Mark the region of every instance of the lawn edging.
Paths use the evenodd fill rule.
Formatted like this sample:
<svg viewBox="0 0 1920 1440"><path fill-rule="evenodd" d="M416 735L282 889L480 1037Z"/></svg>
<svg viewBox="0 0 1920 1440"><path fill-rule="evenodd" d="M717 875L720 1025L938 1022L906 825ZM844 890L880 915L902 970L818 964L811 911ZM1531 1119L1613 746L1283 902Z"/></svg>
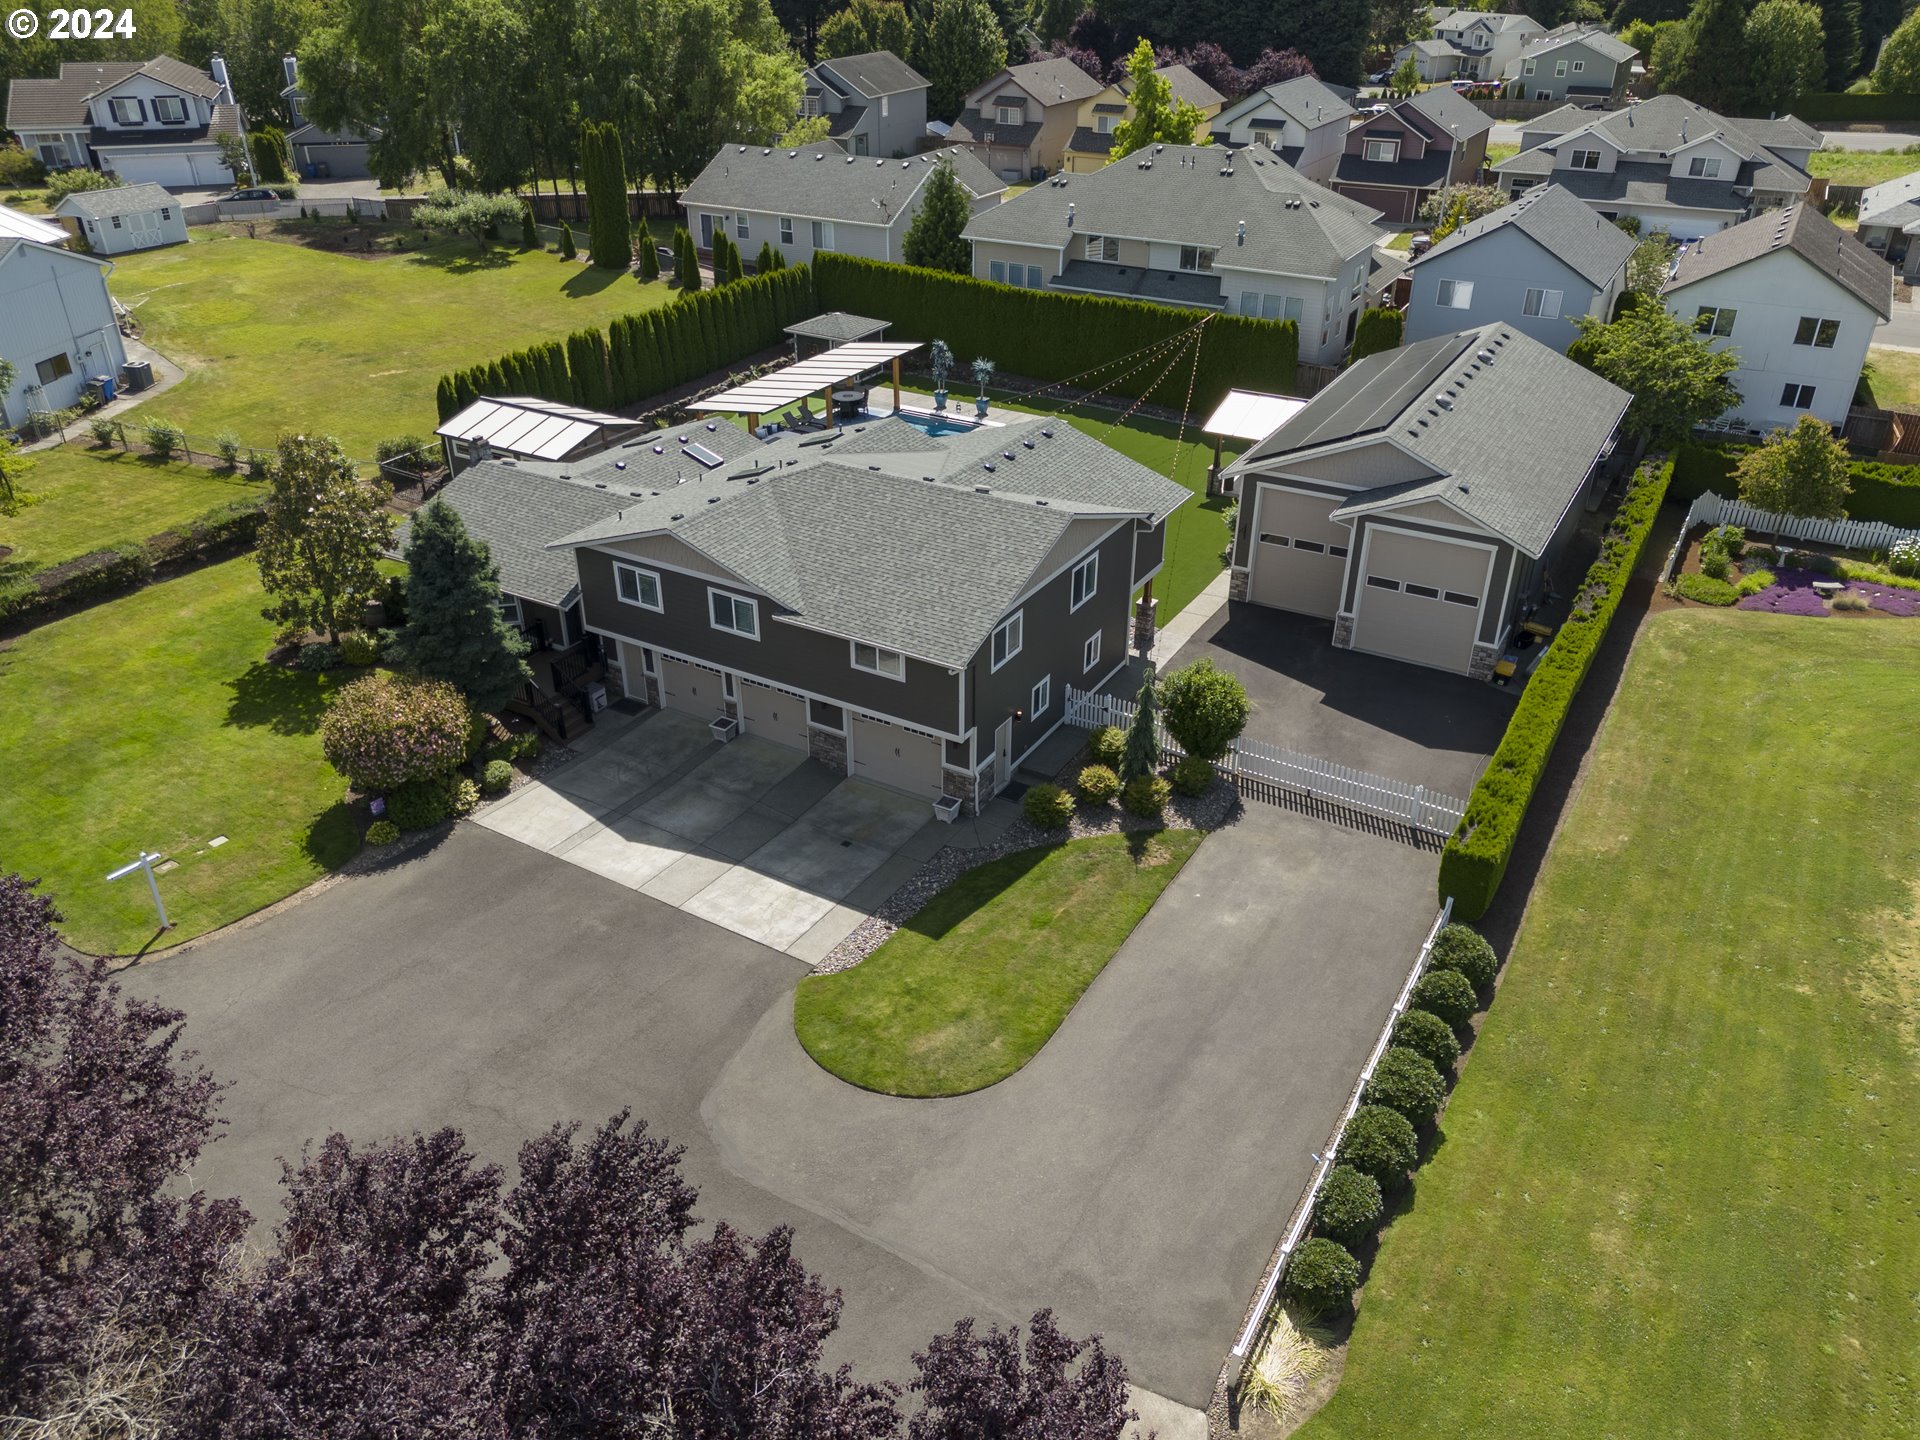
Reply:
<svg viewBox="0 0 1920 1440"><path fill-rule="evenodd" d="M1663 455L1643 462L1630 480L1626 492L1603 537L1600 550L1576 594L1571 614L1561 625L1522 693L1503 737L1471 793L1462 820L1443 848L1438 877L1439 896L1451 900L1460 919L1472 922L1486 913L1506 872L1521 824L1570 708L1583 683L1647 542L1675 468Z"/></svg>

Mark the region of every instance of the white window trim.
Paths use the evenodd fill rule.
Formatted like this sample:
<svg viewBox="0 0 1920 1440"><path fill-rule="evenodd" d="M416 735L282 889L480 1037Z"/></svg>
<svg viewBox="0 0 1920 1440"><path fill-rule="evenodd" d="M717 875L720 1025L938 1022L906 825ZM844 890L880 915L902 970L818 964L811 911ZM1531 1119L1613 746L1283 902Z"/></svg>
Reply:
<svg viewBox="0 0 1920 1440"><path fill-rule="evenodd" d="M992 632L989 642L989 657L990 673L995 673L1019 655L1024 647L1024 611L1020 610L1005 618ZM1003 631L1011 631L1012 640L1006 654L996 662L993 658L994 643Z"/></svg>
<svg viewBox="0 0 1920 1440"><path fill-rule="evenodd" d="M782 245L791 246L794 242L793 217L783 216L779 220L779 229L780 241Z"/></svg>
<svg viewBox="0 0 1920 1440"><path fill-rule="evenodd" d="M1363 139L1363 159L1370 162L1393 163L1397 162L1400 143L1395 137L1385 139ZM1373 152L1377 147L1386 153L1376 156Z"/></svg>
<svg viewBox="0 0 1920 1440"><path fill-rule="evenodd" d="M189 107L183 97L172 95L160 95L153 98L153 112L155 120L162 124L185 124L190 117ZM169 104L175 107L178 118L169 119L162 112L162 106Z"/></svg>
<svg viewBox="0 0 1920 1440"><path fill-rule="evenodd" d="M1523 298L1523 316L1530 318L1559 318L1563 299L1563 291L1536 287L1528 287ZM1534 309L1528 309L1528 305L1535 305ZM1537 304L1534 299L1539 296Z"/></svg>
<svg viewBox="0 0 1920 1440"><path fill-rule="evenodd" d="M517 629L524 628L524 619L519 597L503 594L498 604L499 611L506 621Z"/></svg>
<svg viewBox="0 0 1920 1440"><path fill-rule="evenodd" d="M906 657L903 653L870 643L849 640L850 666L857 671L904 683L906 679ZM899 663L898 674L877 667L879 656L893 656ZM876 653L876 667L860 664L859 651L863 645Z"/></svg>
<svg viewBox="0 0 1920 1440"><path fill-rule="evenodd" d="M1051 706L1051 675L1044 675L1035 684L1030 694L1029 721L1049 712Z"/></svg>
<svg viewBox="0 0 1920 1440"><path fill-rule="evenodd" d="M1435 303L1442 308L1465 310L1471 308L1474 282L1442 278L1436 286Z"/></svg>
<svg viewBox="0 0 1920 1440"><path fill-rule="evenodd" d="M658 572L639 566L615 560L614 564L616 597L621 603L657 613L664 613L664 594L662 581ZM641 579L650 579L660 603L648 605L642 598L629 599L621 592L620 574L623 570L636 576L635 590L637 595L642 590Z"/></svg>
<svg viewBox="0 0 1920 1440"><path fill-rule="evenodd" d="M1103 631L1097 629L1083 644L1082 657L1083 673L1090 672L1098 665L1103 647Z"/></svg>
<svg viewBox="0 0 1920 1440"><path fill-rule="evenodd" d="M1091 600L1098 592L1098 553L1096 552L1077 563L1071 570L1069 579L1070 613L1076 612ZM1079 577L1082 571L1090 571L1087 591L1076 601L1072 601L1072 595L1079 582Z"/></svg>
<svg viewBox="0 0 1920 1440"><path fill-rule="evenodd" d="M722 587L709 586L707 611L710 628L724 633L758 641L760 637L757 600ZM722 625L715 621L712 600L715 595L725 596L736 605L733 613L737 616L739 603L747 605L752 616L752 627L750 631Z"/></svg>

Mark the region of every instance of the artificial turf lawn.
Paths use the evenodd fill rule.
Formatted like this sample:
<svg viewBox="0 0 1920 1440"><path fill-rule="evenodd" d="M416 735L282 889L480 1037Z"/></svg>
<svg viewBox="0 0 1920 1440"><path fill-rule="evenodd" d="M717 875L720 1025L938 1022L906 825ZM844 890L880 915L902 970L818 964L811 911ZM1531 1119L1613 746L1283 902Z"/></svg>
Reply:
<svg viewBox="0 0 1920 1440"><path fill-rule="evenodd" d="M215 471L182 463L160 464L113 449L95 449L80 441L30 455L32 466L18 484L34 501L11 516L0 514L0 544L13 548L0 562L0 582L121 542L136 543L183 526L220 504L263 497L266 485L239 472Z"/></svg>
<svg viewBox="0 0 1920 1440"><path fill-rule="evenodd" d="M795 1000L795 1030L808 1053L828 1071L864 1089L918 1097L965 1094L1005 1079L1034 1057L1203 839L1200 831L1172 830L1097 837L1017 852L965 873L856 968L800 981Z"/></svg>
<svg viewBox="0 0 1920 1440"><path fill-rule="evenodd" d="M1393 1222L1367 1282L1339 1391L1300 1436L1658 1437L1888 1437L1920 1434L1920 1131L1920 780L1909 719L1920 709L1920 631L1911 626L1688 610L1651 616L1532 897L1499 993L1443 1120L1444 1144L1417 1176L1413 1208Z"/></svg>
<svg viewBox="0 0 1920 1440"><path fill-rule="evenodd" d="M300 888L357 850L358 831L344 803L345 783L321 757L317 728L329 696L345 680L267 666L276 627L259 614L264 599L251 556L191 573L32 630L0 651L0 755L6 779L0 814L0 866L42 880L66 917L64 933L73 945L95 953L130 953L154 940L157 927L146 886L137 874L109 884L102 877L146 848L179 863L158 880L176 928L156 943L174 944L249 913Z"/></svg>
<svg viewBox="0 0 1920 1440"><path fill-rule="evenodd" d="M663 280L641 285L630 274L563 261L550 253L497 248L483 258L470 239L445 240L402 254L354 257L277 241L197 235L191 244L116 257L111 289L140 318L146 343L187 368L183 381L124 416L131 425L167 418L203 443L227 429L249 446L271 449L282 432L311 428L338 437L357 458L370 459L378 441L405 433L430 438L437 421L434 392L440 375L546 340L665 303L674 293Z"/></svg>

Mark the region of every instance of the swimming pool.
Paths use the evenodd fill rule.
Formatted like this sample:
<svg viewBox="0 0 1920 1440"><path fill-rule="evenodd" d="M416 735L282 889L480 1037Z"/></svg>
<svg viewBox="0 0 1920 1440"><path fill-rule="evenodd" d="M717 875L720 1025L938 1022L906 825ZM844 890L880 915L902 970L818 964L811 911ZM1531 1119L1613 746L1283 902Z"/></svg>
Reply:
<svg viewBox="0 0 1920 1440"><path fill-rule="evenodd" d="M946 414L903 409L892 413L899 419L921 430L930 436L942 436L980 428L978 422L962 419Z"/></svg>

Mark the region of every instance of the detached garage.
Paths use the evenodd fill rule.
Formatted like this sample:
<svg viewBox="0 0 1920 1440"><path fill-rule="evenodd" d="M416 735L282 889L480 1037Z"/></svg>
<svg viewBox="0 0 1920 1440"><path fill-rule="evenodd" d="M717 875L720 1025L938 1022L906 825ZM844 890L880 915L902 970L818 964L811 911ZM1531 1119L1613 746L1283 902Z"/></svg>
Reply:
<svg viewBox="0 0 1920 1440"><path fill-rule="evenodd" d="M1324 494L1308 494L1279 485L1263 485L1256 491L1256 541L1260 552L1249 599L1276 608L1330 618L1337 612L1349 548L1350 530L1329 518L1339 501Z"/></svg>
<svg viewBox="0 0 1920 1440"><path fill-rule="evenodd" d="M886 787L929 800L942 794L942 741L934 736L881 720L854 714L850 738L849 774Z"/></svg>
<svg viewBox="0 0 1920 1440"><path fill-rule="evenodd" d="M1362 561L1364 583L1357 588L1353 611L1352 648L1462 673L1469 672L1498 552L1496 545L1396 530L1382 523L1366 526Z"/></svg>

